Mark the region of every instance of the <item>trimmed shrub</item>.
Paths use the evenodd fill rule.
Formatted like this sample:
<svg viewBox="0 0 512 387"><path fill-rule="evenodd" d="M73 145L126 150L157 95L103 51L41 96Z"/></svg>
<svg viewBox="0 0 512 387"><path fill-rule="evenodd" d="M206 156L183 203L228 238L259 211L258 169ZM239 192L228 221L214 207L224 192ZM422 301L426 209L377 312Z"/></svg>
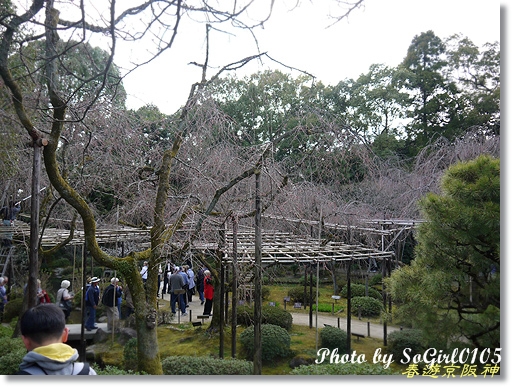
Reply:
<svg viewBox="0 0 512 387"><path fill-rule="evenodd" d="M361 314L362 317L368 317L379 316L383 309L382 301L376 299L371 297L353 297L352 300L351 310L353 315L357 315Z"/></svg>
<svg viewBox="0 0 512 387"><path fill-rule="evenodd" d="M290 288L288 291L288 295L290 298L292 302L299 302L306 305L309 305L309 287L306 292L306 296L304 296L304 287L302 286L298 286L296 287ZM314 291L313 294L313 300L317 299L316 298L316 291ZM319 295L320 297L320 292Z"/></svg>
<svg viewBox="0 0 512 387"><path fill-rule="evenodd" d="M382 283L382 275L381 273L377 273L371 277L369 281L369 285L372 286L378 285Z"/></svg>
<svg viewBox="0 0 512 387"><path fill-rule="evenodd" d="M408 355L411 357L417 354L422 354L426 349L422 343L424 339L422 331L417 329L406 329L404 330L391 332L388 336L388 342L387 353L392 354L394 359L396 359L395 362L399 362L403 357L403 352L405 348L410 348L410 351L408 351Z"/></svg>
<svg viewBox="0 0 512 387"><path fill-rule="evenodd" d="M347 340L347 332L335 327L330 327L328 326L320 330L321 348L327 348L331 350L338 348L338 353L343 354L347 353L348 349Z"/></svg>
<svg viewBox="0 0 512 387"><path fill-rule="evenodd" d="M17 318L20 316L22 309L23 299L19 297L20 298L13 298L9 300L9 301L4 307L3 321L4 323L8 323Z"/></svg>
<svg viewBox="0 0 512 387"><path fill-rule="evenodd" d="M205 356L198 357L194 356L171 356L164 359L162 362L163 373L166 375L251 375L253 372L253 363L250 361L235 359L222 359Z"/></svg>
<svg viewBox="0 0 512 387"><path fill-rule="evenodd" d="M366 285L362 284L351 284L351 294L352 298L355 297L365 297L366 295ZM368 296L374 298L378 300L382 300L382 294L374 288L373 288L369 286L368 289ZM345 298L347 298L348 294L348 286L346 285L342 288L341 293L341 295Z"/></svg>
<svg viewBox="0 0 512 387"><path fill-rule="evenodd" d="M287 331L283 328L279 326L270 324L262 324L261 327L262 357L262 362L269 362L279 357L283 358L289 355L290 353L291 338ZM250 326L243 331L240 336L240 341L246 353L246 359L252 359L254 355L254 326Z"/></svg>
<svg viewBox="0 0 512 387"><path fill-rule="evenodd" d="M270 324L279 326L287 330L291 329L293 321L293 318L290 312L284 310L278 307L267 305L262 305L262 324ZM248 326L253 325L254 319L254 308L250 306L238 306L237 309L237 323L241 325Z"/></svg>

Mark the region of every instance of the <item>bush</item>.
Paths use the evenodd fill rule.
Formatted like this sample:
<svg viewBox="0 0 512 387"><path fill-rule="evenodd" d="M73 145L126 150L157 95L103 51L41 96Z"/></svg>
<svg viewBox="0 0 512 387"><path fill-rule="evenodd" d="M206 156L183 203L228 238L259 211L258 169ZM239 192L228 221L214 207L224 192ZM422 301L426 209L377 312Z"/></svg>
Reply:
<svg viewBox="0 0 512 387"><path fill-rule="evenodd" d="M137 338L134 337L127 341L124 347L123 352L123 359L124 369L127 370L137 371L138 366L137 347Z"/></svg>
<svg viewBox="0 0 512 387"><path fill-rule="evenodd" d="M68 258L58 258L53 260L50 267L53 268L65 268L69 267L71 262L70 261Z"/></svg>
<svg viewBox="0 0 512 387"><path fill-rule="evenodd" d="M288 295L290 298L291 302L299 302L306 305L309 305L309 287L306 292L306 297L304 297L304 287L302 286L298 286L296 287L290 288L288 291ZM316 290L313 294L313 299L316 299ZM319 295L320 297L320 292Z"/></svg>
<svg viewBox="0 0 512 387"><path fill-rule="evenodd" d="M143 372L140 373L129 370L127 371L116 367L111 365L107 365L102 369L98 366L94 364L90 366L96 371L97 375L147 375L147 373Z"/></svg>
<svg viewBox="0 0 512 387"><path fill-rule="evenodd" d="M423 344L423 335L421 330L415 329L406 329L399 331L394 331L388 335L388 345L387 352L393 355L395 362L399 362L403 357L403 352L406 347L412 349L408 353L410 357L415 356L413 355L423 353L426 349Z"/></svg>
<svg viewBox="0 0 512 387"><path fill-rule="evenodd" d="M166 375L252 375L253 371L253 363L249 361L234 359L221 359L205 356L198 357L194 356L171 356L164 359L162 362L163 373Z"/></svg>
<svg viewBox="0 0 512 387"><path fill-rule="evenodd" d="M395 372L388 368L384 368L382 364L364 363L324 363L318 364L301 366L292 370L289 374L294 375L400 375L400 372Z"/></svg>
<svg viewBox="0 0 512 387"><path fill-rule="evenodd" d="M292 315L287 311L278 307L267 305L262 305L262 324L270 324L279 326L287 330L291 329L293 321ZM241 325L248 326L253 325L254 319L254 308L250 306L241 306L237 308L237 323Z"/></svg>
<svg viewBox="0 0 512 387"><path fill-rule="evenodd" d="M353 297L352 300L351 310L353 315L359 315L359 312L362 317L366 317L379 316L383 308L382 302L374 298L370 297Z"/></svg>
<svg viewBox="0 0 512 387"><path fill-rule="evenodd" d="M308 288L309 287L311 283L309 273L307 276L307 280L303 275L302 278L300 280L300 285L304 286L305 284ZM312 279L312 283L315 288L317 281L317 280L316 276L313 276Z"/></svg>
<svg viewBox="0 0 512 387"><path fill-rule="evenodd" d="M3 322L6 323L10 322L14 319L18 318L21 314L22 308L23 299L21 297L17 298L12 298L12 299L8 301L4 308L3 318Z"/></svg>
<svg viewBox="0 0 512 387"><path fill-rule="evenodd" d="M14 375L18 372L20 363L27 351L21 338L11 338L12 333L12 329L6 328L2 330L2 336L0 336L0 348L4 348L0 355L0 375Z"/></svg>
<svg viewBox="0 0 512 387"><path fill-rule="evenodd" d="M321 345L322 348L327 348L331 350L338 348L338 353L341 354L347 353L348 349L347 340L347 332L335 327L331 327L327 326L320 331Z"/></svg>
<svg viewBox="0 0 512 387"><path fill-rule="evenodd" d="M380 273L378 273L374 275L370 278L369 284L370 286L374 286L382 283L382 274Z"/></svg>
<svg viewBox="0 0 512 387"><path fill-rule="evenodd" d="M283 328L279 326L270 324L261 324L262 362L269 362L279 357L283 358L289 355L290 353L291 338L287 331ZM254 326L250 326L243 331L240 336L240 341L246 353L247 359L252 359L254 355Z"/></svg>
<svg viewBox="0 0 512 387"><path fill-rule="evenodd" d="M351 284L351 294L352 298L355 297L362 297L366 296L366 285L362 284ZM368 287L368 296L374 298L378 300L382 300L382 294L374 288L370 287ZM346 285L342 288L341 293L341 295L345 298L347 298L348 294L348 286Z"/></svg>

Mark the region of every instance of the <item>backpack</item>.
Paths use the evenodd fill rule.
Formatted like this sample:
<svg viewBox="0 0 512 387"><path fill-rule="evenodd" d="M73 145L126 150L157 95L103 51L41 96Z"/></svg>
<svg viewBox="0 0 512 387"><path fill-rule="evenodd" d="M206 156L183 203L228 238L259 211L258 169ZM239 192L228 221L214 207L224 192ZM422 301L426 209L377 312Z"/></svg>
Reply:
<svg viewBox="0 0 512 387"><path fill-rule="evenodd" d="M46 371L41 367L37 364L34 364L31 368L38 368L40 369L42 373L39 373L39 371L35 373L31 373L25 370L19 370L16 375L40 375L45 374L43 375L48 375ZM83 368L77 373L75 373L75 365L76 363L73 364L73 371L72 375L89 375L90 369L89 363L85 362L83 364Z"/></svg>

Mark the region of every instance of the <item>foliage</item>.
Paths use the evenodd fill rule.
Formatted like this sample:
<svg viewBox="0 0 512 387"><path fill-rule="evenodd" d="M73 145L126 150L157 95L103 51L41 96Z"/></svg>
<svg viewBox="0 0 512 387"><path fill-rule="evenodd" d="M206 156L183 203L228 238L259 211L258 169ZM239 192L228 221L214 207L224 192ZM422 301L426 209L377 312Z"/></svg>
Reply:
<svg viewBox="0 0 512 387"><path fill-rule="evenodd" d="M147 373L143 372L135 372L131 370L124 370L117 367L111 365L107 365L103 368L98 367L98 366L94 364L93 363L92 368L96 371L97 375L107 375L111 376L120 375L147 375Z"/></svg>
<svg viewBox="0 0 512 387"><path fill-rule="evenodd" d="M270 295L270 288L267 286L262 286L261 289L261 295L263 300L268 300L268 299Z"/></svg>
<svg viewBox="0 0 512 387"><path fill-rule="evenodd" d="M0 354L0 375L13 375L17 373L19 369L19 366L23 358L27 351L21 338L11 338L13 331L11 328L6 328L2 327L0 334L0 348L5 349Z"/></svg>
<svg viewBox="0 0 512 387"><path fill-rule="evenodd" d="M221 359L208 356L171 356L163 359L162 364L163 371L165 375L252 375L253 371L253 365L252 361L248 361L236 359Z"/></svg>
<svg viewBox="0 0 512 387"><path fill-rule="evenodd" d="M293 321L291 313L285 310L275 306L266 305L262 305L261 312L262 324L270 324L279 326L287 330L291 328ZM245 326L249 326L253 324L254 318L254 307L244 305L237 307L237 323Z"/></svg>
<svg viewBox="0 0 512 387"><path fill-rule="evenodd" d="M381 273L377 273L370 278L369 283L370 286L374 286L382 283L382 275ZM381 298L382 300L382 296L381 294Z"/></svg>
<svg viewBox="0 0 512 387"><path fill-rule="evenodd" d="M358 284L355 283L351 284L351 294L352 298L355 297L361 297L366 296L366 286L363 284ZM382 300L383 298L381 293L374 288L368 286L368 297L370 297L374 298L378 300ZM345 298L347 298L348 294L348 286L345 285L342 289L341 291L341 295Z"/></svg>
<svg viewBox="0 0 512 387"><path fill-rule="evenodd" d="M289 373L292 375L398 375L401 373L393 371L389 368L384 368L382 364L375 364L364 362L366 363L342 363L306 365L301 366L294 369Z"/></svg>
<svg viewBox="0 0 512 387"><path fill-rule="evenodd" d="M123 351L123 361L124 369L128 371L128 370L137 371L137 338L131 338L125 345Z"/></svg>
<svg viewBox="0 0 512 387"><path fill-rule="evenodd" d="M282 358L288 356L290 352L291 339L289 333L283 328L279 326L270 324L261 324L261 357L263 362L269 362L274 360L277 358ZM251 360L254 356L254 326L250 326L243 331L240 335L240 341L246 353L246 358Z"/></svg>
<svg viewBox="0 0 512 387"><path fill-rule="evenodd" d="M393 355L395 362L399 362L403 357L403 353L406 348L410 349L408 355L412 358L416 354L421 354L428 348L424 345L425 341L422 331L417 329L406 329L404 330L391 332L388 336L388 343L387 352Z"/></svg>
<svg viewBox="0 0 512 387"><path fill-rule="evenodd" d="M429 194L420 202L425 220L418 230L418 244L415 250L416 258L410 265L396 270L386 280L387 288L398 305L395 311L399 318L409 320L413 327L424 330L430 346L445 348L450 341L456 340L462 335L476 347L500 348L500 160L487 156L481 156L473 160L456 164L448 169L442 180L442 194Z"/></svg>
<svg viewBox="0 0 512 387"><path fill-rule="evenodd" d="M333 303L319 303L318 306L318 311L321 312L325 312L332 313L333 311ZM334 305L334 312L337 312L344 309L342 306L335 304ZM313 311L315 311L317 310L317 306L316 304L312 306Z"/></svg>
<svg viewBox="0 0 512 387"><path fill-rule="evenodd" d="M288 296L290 296L290 300L293 302L299 302L303 304L308 305L310 304L309 299L310 293L309 288L310 287L306 288L306 295L304 295L304 286L295 286L297 287L290 288L288 291ZM316 291L313 291L313 298L316 298ZM320 292L319 295L320 297Z"/></svg>
<svg viewBox="0 0 512 387"><path fill-rule="evenodd" d="M334 327L327 326L320 330L320 334L321 344L321 348L327 348L331 350L338 348L339 355L347 353L348 349L347 336L347 332L341 329Z"/></svg>
<svg viewBox="0 0 512 387"><path fill-rule="evenodd" d="M355 315L359 315L359 312L362 317L371 317L380 315L383 309L382 301L380 301L372 297L361 296L363 297L353 297L351 306L352 314Z"/></svg>
<svg viewBox="0 0 512 387"><path fill-rule="evenodd" d="M13 298L4 306L3 322L10 322L19 317L21 313L22 309L23 299L19 297L17 298Z"/></svg>

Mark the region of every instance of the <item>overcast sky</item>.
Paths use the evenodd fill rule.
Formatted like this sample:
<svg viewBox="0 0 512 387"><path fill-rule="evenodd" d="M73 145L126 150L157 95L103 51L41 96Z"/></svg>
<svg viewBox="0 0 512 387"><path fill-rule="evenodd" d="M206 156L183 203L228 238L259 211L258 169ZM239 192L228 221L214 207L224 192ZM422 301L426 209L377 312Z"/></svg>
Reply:
<svg viewBox="0 0 512 387"><path fill-rule="evenodd" d="M468 37L479 47L488 42L500 41L500 2L495 0L482 1L452 0L365 0L361 8L353 11L348 18L328 28L332 21L328 16L329 12L340 13L328 0L315 1L313 6L309 0L302 0L298 9L290 10L296 4L296 0L280 0L277 4L272 17L265 27L256 31L261 51L286 64L314 75L326 85L334 85L345 78L355 78L368 71L370 64L381 63L394 67L402 61L414 36L432 29L441 40L458 33ZM153 63L128 76L124 82L128 93L128 107L134 109L149 103L157 105L163 113L173 113L185 102L192 83L200 79L200 69L187 63L194 61L201 63L204 57L204 30L195 23L193 28L185 25L178 35L178 39L173 49ZM226 37L218 33L211 35L210 62L213 67L211 75L222 65L257 53L257 47L249 35L242 33L235 37ZM255 63L236 74L242 76L270 68L286 69L268 60L259 65ZM127 54L119 51L115 63L121 65ZM137 58L136 50L131 50L132 59ZM264 5L268 0L257 0Z"/></svg>

